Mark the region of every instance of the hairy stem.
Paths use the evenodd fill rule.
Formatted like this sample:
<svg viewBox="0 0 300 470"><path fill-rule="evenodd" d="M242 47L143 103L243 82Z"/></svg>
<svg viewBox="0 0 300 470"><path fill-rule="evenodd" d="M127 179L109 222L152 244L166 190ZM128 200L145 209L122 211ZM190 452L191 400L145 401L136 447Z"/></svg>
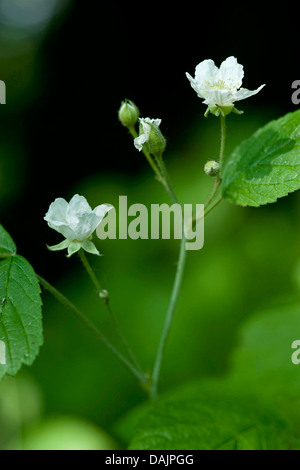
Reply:
<svg viewBox="0 0 300 470"><path fill-rule="evenodd" d="M221 142L220 147L219 162L221 170L222 170L222 168L224 157L225 144L226 136L226 122L225 115L224 117L221 113L220 117L221 131Z"/></svg>
<svg viewBox="0 0 300 470"><path fill-rule="evenodd" d="M174 188L169 175L162 157L162 155L159 155L155 157L158 167L163 178L165 182L165 187L168 193L170 198L173 203L178 203L178 199L175 192Z"/></svg>

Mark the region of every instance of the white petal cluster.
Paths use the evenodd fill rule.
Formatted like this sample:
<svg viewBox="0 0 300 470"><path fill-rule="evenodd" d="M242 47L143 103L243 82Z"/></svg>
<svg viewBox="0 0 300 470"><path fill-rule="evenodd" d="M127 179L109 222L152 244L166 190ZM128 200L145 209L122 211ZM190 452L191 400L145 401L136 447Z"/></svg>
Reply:
<svg viewBox="0 0 300 470"><path fill-rule="evenodd" d="M48 248L54 251L61 250L67 248L70 256L81 248L91 253L100 255L95 246L91 241L92 235L106 214L113 206L105 204L99 205L93 211L84 196L76 194L69 203L64 198L58 198L51 204L47 213L44 218L47 222L50 228L55 230L64 236L66 240L59 244Z"/></svg>
<svg viewBox="0 0 300 470"><path fill-rule="evenodd" d="M209 59L203 61L196 66L194 79L188 72L186 75L190 82L192 87L200 98L204 99L203 103L209 106L229 107L233 105L234 102L242 100L258 93L265 85L262 85L254 91L249 90L241 87L244 75L243 66L237 62L236 58L232 56L222 62L220 69L216 66L213 60Z"/></svg>
<svg viewBox="0 0 300 470"><path fill-rule="evenodd" d="M140 128L140 135L134 139L134 146L140 151L142 151L144 144L149 143L150 133L152 129L158 131L161 123L161 119L139 118Z"/></svg>

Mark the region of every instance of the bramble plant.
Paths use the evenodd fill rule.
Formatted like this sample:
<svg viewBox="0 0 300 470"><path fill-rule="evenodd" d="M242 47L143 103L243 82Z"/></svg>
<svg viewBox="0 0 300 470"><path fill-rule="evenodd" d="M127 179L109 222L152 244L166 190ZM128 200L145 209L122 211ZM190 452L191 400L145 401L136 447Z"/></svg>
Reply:
<svg viewBox="0 0 300 470"><path fill-rule="evenodd" d="M234 382L208 382L204 385L195 384L184 387L181 391L166 397L161 396L159 388L162 366L167 350L167 344L182 283L187 254L185 242L189 226L183 226L174 281L159 343L154 354L153 368L150 372L143 369L120 325L112 306L110 295L105 285L101 285L88 257L101 255L91 238L112 207L106 203L92 209L84 197L76 194L69 203L63 198L56 199L50 206L44 218L48 225L65 238L60 243L48 248L52 251L67 250L67 258L77 254L90 279L96 295L107 310L122 348L117 347L85 313L63 294L35 271L28 261L18 254L14 241L4 228L0 227L0 379L6 375L15 376L23 365L31 366L38 354L43 342L41 286L48 291L65 307L74 313L128 370L142 387L149 399L145 407L144 416L137 426L130 443L129 449L175 450L180 449L269 449L289 448L293 446L287 436L285 421L272 410L261 409L259 403L249 402L247 395L234 386ZM243 68L234 57L228 57L218 69L212 60L204 60L197 65L194 79L190 74L186 74L191 86L206 106L205 118L211 114L219 119L221 132L219 159L206 161L204 173L214 179L212 190L206 201L204 213L196 215L192 221L194 227L224 199L237 205L257 207L273 202L300 188L300 110L288 114L269 123L257 131L225 158L226 116L231 113L242 114L235 106L236 102L255 95L263 89L263 84L253 91L241 88L244 75ZM163 158L166 147L166 140L161 130L161 119L142 118L136 105L127 98L121 105L118 114L119 120L132 137L134 147L143 154L150 165L158 182L163 185L172 204L181 204Z"/></svg>

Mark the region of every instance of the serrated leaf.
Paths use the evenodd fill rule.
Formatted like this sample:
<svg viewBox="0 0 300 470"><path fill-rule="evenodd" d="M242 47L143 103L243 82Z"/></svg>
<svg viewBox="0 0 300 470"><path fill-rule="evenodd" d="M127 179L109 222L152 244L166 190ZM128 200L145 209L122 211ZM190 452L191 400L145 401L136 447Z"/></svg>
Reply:
<svg viewBox="0 0 300 470"><path fill-rule="evenodd" d="M252 397L243 397L239 394L235 394L233 389L224 387L221 381L216 381L210 383L194 385L181 390L172 397L164 400L142 419L137 428L136 433L129 447L130 450L262 450L271 449L276 450L287 447L288 440L286 423L266 409L262 410Z"/></svg>
<svg viewBox="0 0 300 470"><path fill-rule="evenodd" d="M4 226L0 225L0 258L2 257L11 256L15 254L16 254L16 246L10 235L8 233L3 227Z"/></svg>
<svg viewBox="0 0 300 470"><path fill-rule="evenodd" d="M36 357L43 342L40 288L34 271L29 263L22 256L16 255L7 258L0 262L0 339L5 345L5 364L0 365L0 380L5 374L14 375L20 370L22 364L31 365Z"/></svg>
<svg viewBox="0 0 300 470"><path fill-rule="evenodd" d="M252 206L257 207L264 204L273 203L278 199L300 188L300 109L270 123L260 129L251 137L240 145L225 162L222 174L222 183L221 187L224 198L243 206Z"/></svg>

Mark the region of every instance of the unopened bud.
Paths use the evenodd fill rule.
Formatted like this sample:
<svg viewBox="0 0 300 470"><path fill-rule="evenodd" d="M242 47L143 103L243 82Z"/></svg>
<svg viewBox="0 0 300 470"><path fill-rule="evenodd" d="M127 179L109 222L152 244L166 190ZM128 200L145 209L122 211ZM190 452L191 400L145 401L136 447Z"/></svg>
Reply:
<svg viewBox="0 0 300 470"><path fill-rule="evenodd" d="M139 121L140 122L139 135L134 141L135 146L140 152L143 148L151 154L155 156L161 156L166 148L166 140L160 130L159 127L161 123L161 119L140 118Z"/></svg>
<svg viewBox="0 0 300 470"><path fill-rule="evenodd" d="M131 100L125 99L121 104L118 114L119 119L123 126L127 127L129 128L134 126L137 122L139 115L139 110L137 107Z"/></svg>
<svg viewBox="0 0 300 470"><path fill-rule="evenodd" d="M218 162L214 161L208 161L205 165L204 170L207 176L211 176L214 177L218 175L220 171L220 166Z"/></svg>
<svg viewBox="0 0 300 470"><path fill-rule="evenodd" d="M109 296L109 292L106 290L104 289L100 291L99 296L101 299L108 300Z"/></svg>

